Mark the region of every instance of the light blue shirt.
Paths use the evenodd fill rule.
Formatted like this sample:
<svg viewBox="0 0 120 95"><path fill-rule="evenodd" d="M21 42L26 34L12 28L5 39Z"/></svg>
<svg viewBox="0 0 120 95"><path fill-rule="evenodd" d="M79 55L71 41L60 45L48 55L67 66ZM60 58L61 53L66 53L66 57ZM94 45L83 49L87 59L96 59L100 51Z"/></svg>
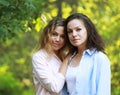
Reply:
<svg viewBox="0 0 120 95"><path fill-rule="evenodd" d="M75 85L72 91L72 94L71 95L110 95L111 93L111 77L110 62L108 58L104 53L100 51L96 51L95 49L89 50L89 49L85 51L84 52L80 62L80 68L77 70L79 70L76 76L76 80L74 85ZM69 95L71 94L62 94L65 95ZM67 79L67 75L66 74L66 79ZM69 68L67 71L68 72ZM66 81L67 84L67 80Z"/></svg>

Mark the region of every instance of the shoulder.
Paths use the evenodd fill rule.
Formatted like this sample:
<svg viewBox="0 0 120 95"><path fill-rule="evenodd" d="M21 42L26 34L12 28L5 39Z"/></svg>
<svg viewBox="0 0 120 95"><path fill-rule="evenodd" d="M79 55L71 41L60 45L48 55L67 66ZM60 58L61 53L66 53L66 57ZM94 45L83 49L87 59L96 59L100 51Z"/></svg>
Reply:
<svg viewBox="0 0 120 95"><path fill-rule="evenodd" d="M96 51L95 53L95 57L102 60L109 60L107 55L104 53L100 51Z"/></svg>
<svg viewBox="0 0 120 95"><path fill-rule="evenodd" d="M32 59L32 63L34 67L39 67L47 64L44 63L47 63L47 52L44 50L42 49L38 51L33 54Z"/></svg>
<svg viewBox="0 0 120 95"><path fill-rule="evenodd" d="M96 51L94 55L94 57L97 62L98 63L102 64L103 63L107 65L111 64L110 63L110 61L107 55L104 53L100 51Z"/></svg>
<svg viewBox="0 0 120 95"><path fill-rule="evenodd" d="M46 58L47 56L47 52L43 49L42 49L38 51L33 54L32 58L33 60L37 58L41 58L39 59L43 58Z"/></svg>

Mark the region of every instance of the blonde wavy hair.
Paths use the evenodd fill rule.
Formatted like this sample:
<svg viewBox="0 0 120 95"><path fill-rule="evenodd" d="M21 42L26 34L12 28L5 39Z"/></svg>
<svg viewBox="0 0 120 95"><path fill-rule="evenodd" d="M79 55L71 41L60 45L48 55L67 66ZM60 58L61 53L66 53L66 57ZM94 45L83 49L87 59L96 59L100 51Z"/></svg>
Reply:
<svg viewBox="0 0 120 95"><path fill-rule="evenodd" d="M50 43L51 43L50 37L52 33L57 26L63 26L64 28L65 24L65 19L59 17L55 17L57 18L54 18L50 21L49 22L45 28L43 30L40 36L38 47L38 50L43 49L45 49L49 55L52 53L52 48ZM66 47L66 43L59 51L59 53L61 57L65 57L67 49ZM65 37L65 42L66 40L66 35ZM65 34L65 31L64 32Z"/></svg>

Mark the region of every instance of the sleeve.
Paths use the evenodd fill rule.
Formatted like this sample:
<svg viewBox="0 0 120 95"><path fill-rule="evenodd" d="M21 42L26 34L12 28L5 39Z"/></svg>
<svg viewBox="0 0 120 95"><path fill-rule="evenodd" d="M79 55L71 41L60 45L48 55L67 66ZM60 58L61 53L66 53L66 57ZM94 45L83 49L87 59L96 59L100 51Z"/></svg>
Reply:
<svg viewBox="0 0 120 95"><path fill-rule="evenodd" d="M110 62L107 56L105 55L100 55L98 59L97 74L97 79L96 83L97 85L96 86L97 90L97 94L95 95L111 95L111 73L110 66Z"/></svg>
<svg viewBox="0 0 120 95"><path fill-rule="evenodd" d="M51 69L50 69L48 64L45 62L47 62L45 56L43 55L37 55L37 54L33 56L32 59L33 68L34 76L35 77L37 78L41 85L42 86L46 89L51 92L59 93L62 89L64 84L65 78L62 74L58 72L57 74L56 72L56 75L53 74Z"/></svg>

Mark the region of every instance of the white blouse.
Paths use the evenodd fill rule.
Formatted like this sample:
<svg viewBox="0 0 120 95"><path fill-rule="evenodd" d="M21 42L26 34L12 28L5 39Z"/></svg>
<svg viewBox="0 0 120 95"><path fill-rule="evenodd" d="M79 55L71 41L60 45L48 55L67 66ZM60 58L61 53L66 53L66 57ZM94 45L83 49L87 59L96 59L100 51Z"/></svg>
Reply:
<svg viewBox="0 0 120 95"><path fill-rule="evenodd" d="M34 83L36 91L36 95L61 95L61 91L63 87L65 81L65 77L60 73L58 72L61 62L62 64L61 60L54 54L50 56L52 57L48 57L48 55L45 50L40 50L34 54L32 58L33 70L33 75Z"/></svg>
<svg viewBox="0 0 120 95"><path fill-rule="evenodd" d="M75 83L76 85L76 79L78 72L80 68L79 69L79 65L76 67L68 66L67 73L66 74L67 88L68 91L70 95L72 95L72 93L74 90L76 86Z"/></svg>

